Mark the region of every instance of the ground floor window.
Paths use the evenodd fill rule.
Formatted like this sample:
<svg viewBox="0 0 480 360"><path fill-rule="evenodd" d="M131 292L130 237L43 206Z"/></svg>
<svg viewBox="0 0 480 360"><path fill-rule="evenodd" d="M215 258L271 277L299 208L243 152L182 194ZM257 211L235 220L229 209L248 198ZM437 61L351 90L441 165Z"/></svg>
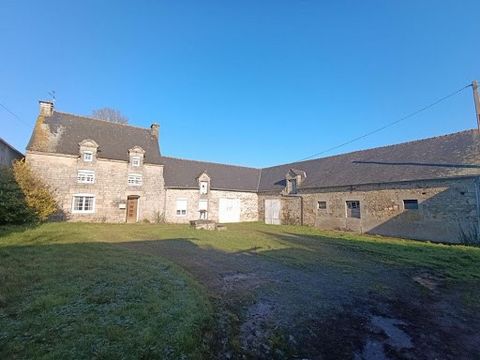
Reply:
<svg viewBox="0 0 480 360"><path fill-rule="evenodd" d="M95 209L95 196L90 194L76 194L78 195L74 195L73 199L72 212L75 213L94 213Z"/></svg>
<svg viewBox="0 0 480 360"><path fill-rule="evenodd" d="M176 215L179 216L186 216L187 212L187 200L185 199L177 199L176 202Z"/></svg>
<svg viewBox="0 0 480 360"><path fill-rule="evenodd" d="M352 218L361 218L360 205L360 201L346 201L347 212L346 213L347 217Z"/></svg>
<svg viewBox="0 0 480 360"><path fill-rule="evenodd" d="M199 201L199 219L206 220L208 217L208 200L202 199L200 200Z"/></svg>
<svg viewBox="0 0 480 360"><path fill-rule="evenodd" d="M407 210L416 210L419 208L418 201L419 200L413 199L405 199L407 200L403 200L404 205L404 209Z"/></svg>
<svg viewBox="0 0 480 360"><path fill-rule="evenodd" d="M327 209L327 205L326 201L318 201L317 204L317 209L321 210L325 210Z"/></svg>

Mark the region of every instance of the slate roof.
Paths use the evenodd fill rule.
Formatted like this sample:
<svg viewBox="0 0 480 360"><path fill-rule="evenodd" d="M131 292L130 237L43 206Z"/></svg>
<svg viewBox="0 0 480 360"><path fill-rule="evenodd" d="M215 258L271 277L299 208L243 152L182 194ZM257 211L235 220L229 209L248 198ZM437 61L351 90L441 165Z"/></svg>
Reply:
<svg viewBox="0 0 480 360"><path fill-rule="evenodd" d="M79 155L79 143L83 140L88 139L92 139L99 145L98 152L98 157L101 158L129 161L129 157L128 150L136 145L142 147L145 152L145 157L144 162L154 164L162 164L158 140L155 136L152 135L150 129L141 128L128 125L114 123L106 121L54 111L52 115L48 117L44 117L43 123L39 123L38 121L26 150L49 152L73 155Z"/></svg>
<svg viewBox="0 0 480 360"><path fill-rule="evenodd" d="M85 139L91 139L99 144L98 157L128 161L128 150L136 145L145 149L145 163L164 164L165 186L171 188L198 188L197 177L204 171L211 177L211 189L217 189L260 192L281 192L285 187L285 176L291 168L296 173L305 172L306 177L298 189L322 188L344 186L434 179L465 176L480 176L480 138L477 130L469 130L437 137L311 160L292 163L261 169L175 158L161 156L157 138L151 134L150 129L134 127L55 111L52 116L44 118L43 124L38 122L26 150L32 150L77 155L79 150L78 144Z"/></svg>
<svg viewBox="0 0 480 360"><path fill-rule="evenodd" d="M477 130L469 130L447 135L382 147L317 159L281 165L262 169L258 191L281 191L285 186L285 175L291 169L302 170L306 172L306 178L299 188L300 189L331 187L366 184L421 180L473 175L480 175L480 165L479 136Z"/></svg>
<svg viewBox="0 0 480 360"><path fill-rule="evenodd" d="M164 172L165 186L171 188L198 188L198 176L205 171L210 177L210 187L213 189L235 190L256 192L258 187L260 169L230 165L216 163L182 159L170 157L162 157L162 162L164 165Z"/></svg>
<svg viewBox="0 0 480 360"><path fill-rule="evenodd" d="M24 156L21 152L11 145L6 141L2 138L0 136L0 142L2 143L9 148L19 156L17 157L22 157Z"/></svg>

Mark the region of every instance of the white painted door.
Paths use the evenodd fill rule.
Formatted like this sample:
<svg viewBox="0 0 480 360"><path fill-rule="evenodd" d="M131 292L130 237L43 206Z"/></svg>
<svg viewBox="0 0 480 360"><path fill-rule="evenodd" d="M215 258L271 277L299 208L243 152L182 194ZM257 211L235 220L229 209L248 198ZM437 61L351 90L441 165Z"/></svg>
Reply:
<svg viewBox="0 0 480 360"><path fill-rule="evenodd" d="M281 224L280 217L280 200L278 199L266 199L265 202L265 223L268 224L272 224L279 225Z"/></svg>
<svg viewBox="0 0 480 360"><path fill-rule="evenodd" d="M225 223L240 222L240 199L234 199L221 198L219 201L219 223Z"/></svg>

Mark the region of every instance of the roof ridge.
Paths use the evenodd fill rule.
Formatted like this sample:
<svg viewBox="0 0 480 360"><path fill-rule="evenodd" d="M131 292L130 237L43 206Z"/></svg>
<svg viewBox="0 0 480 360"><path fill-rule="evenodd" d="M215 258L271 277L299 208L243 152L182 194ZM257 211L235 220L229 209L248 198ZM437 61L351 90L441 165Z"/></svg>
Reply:
<svg viewBox="0 0 480 360"><path fill-rule="evenodd" d="M162 155L161 158L166 158L176 160L188 161L200 163L204 163L211 164L227 166L237 167L255 170L261 170L261 168L258 168L246 166L242 165L228 164L217 162L208 161L196 160L189 159L177 157L167 156Z"/></svg>
<svg viewBox="0 0 480 360"><path fill-rule="evenodd" d="M369 151L394 147L396 146L422 142L430 140L448 137L459 134L464 133L477 131L477 129L469 129L447 134L434 136L426 138L414 140L407 141L394 144L380 146L361 150L357 150L345 153L338 154L329 156L312 159L293 162L285 163L268 167L262 168L263 169L269 169L281 166L285 166L289 165L300 164L315 161L334 158L349 155L363 153Z"/></svg>
<svg viewBox="0 0 480 360"><path fill-rule="evenodd" d="M143 129L141 130L149 131L149 128L142 127L133 125L127 124L118 123L110 121L104 119L100 119L89 116L80 115L61 111L54 110L54 113L64 114L67 115L85 119L96 121L98 121L111 124L116 125L138 129Z"/></svg>
<svg viewBox="0 0 480 360"><path fill-rule="evenodd" d="M0 136L0 141L7 145L9 147L16 152L21 155L24 156L24 154L1 137Z"/></svg>

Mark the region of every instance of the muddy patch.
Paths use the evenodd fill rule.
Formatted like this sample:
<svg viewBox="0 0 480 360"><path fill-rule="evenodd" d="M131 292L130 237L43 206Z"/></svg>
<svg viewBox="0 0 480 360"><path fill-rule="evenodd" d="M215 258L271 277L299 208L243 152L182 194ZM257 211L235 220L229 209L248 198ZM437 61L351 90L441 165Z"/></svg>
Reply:
<svg viewBox="0 0 480 360"><path fill-rule="evenodd" d="M422 273L412 277L413 281L414 281L424 287L432 291L435 291L443 281L444 279L440 276L429 273Z"/></svg>
<svg viewBox="0 0 480 360"><path fill-rule="evenodd" d="M273 327L271 323L271 320L275 307L273 303L267 300L261 300L249 307L246 314L245 320L240 328L241 349L246 353L255 354L265 354L266 357L271 352L271 348L269 342L273 332Z"/></svg>

